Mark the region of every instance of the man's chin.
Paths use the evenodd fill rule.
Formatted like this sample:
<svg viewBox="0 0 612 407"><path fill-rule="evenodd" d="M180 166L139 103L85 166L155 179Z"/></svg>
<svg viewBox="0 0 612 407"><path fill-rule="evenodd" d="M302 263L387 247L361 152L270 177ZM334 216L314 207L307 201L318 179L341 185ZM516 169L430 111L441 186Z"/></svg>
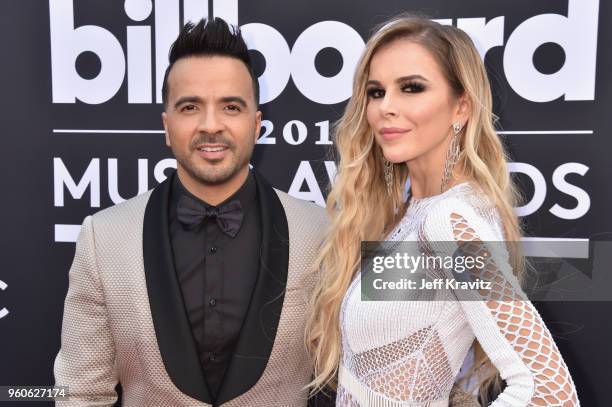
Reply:
<svg viewBox="0 0 612 407"><path fill-rule="evenodd" d="M206 169L198 169L192 172L191 173L197 181L203 184L210 185L218 185L226 183L233 179L237 174L238 170L234 168L214 168L210 169L208 168Z"/></svg>
<svg viewBox="0 0 612 407"><path fill-rule="evenodd" d="M229 182L241 173L242 166L236 165L236 163L230 162L222 162L222 160L217 164L208 161L204 163L200 160L195 161L197 162L190 161L186 163L179 163L179 166L195 181L205 185L220 185Z"/></svg>

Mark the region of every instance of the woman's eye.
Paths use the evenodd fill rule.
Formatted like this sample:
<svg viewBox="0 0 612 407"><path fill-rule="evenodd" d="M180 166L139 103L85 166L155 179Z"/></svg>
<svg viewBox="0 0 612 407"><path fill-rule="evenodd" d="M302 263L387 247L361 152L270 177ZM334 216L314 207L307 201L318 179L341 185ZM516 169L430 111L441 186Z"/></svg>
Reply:
<svg viewBox="0 0 612 407"><path fill-rule="evenodd" d="M379 88L371 88L367 90L367 96L370 98L375 98L373 99L385 97L384 96L384 90L383 90Z"/></svg>
<svg viewBox="0 0 612 407"><path fill-rule="evenodd" d="M412 93L419 93L425 90L425 88L422 84L418 83L408 83L403 85L401 89L403 92Z"/></svg>

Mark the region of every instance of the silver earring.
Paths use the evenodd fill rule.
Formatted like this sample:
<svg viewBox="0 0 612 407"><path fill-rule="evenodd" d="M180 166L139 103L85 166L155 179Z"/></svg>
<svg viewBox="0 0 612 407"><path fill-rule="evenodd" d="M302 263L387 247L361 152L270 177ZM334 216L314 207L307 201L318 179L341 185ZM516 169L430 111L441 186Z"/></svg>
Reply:
<svg viewBox="0 0 612 407"><path fill-rule="evenodd" d="M460 153L459 138L458 134L461 130L461 125L456 122L453 126L453 130L455 133L452 137L446 157L444 169L444 173L441 185L441 193L445 191L450 183L452 176L452 171L458 160Z"/></svg>
<svg viewBox="0 0 612 407"><path fill-rule="evenodd" d="M455 135L459 133L462 129L462 125L461 124L457 122L452 125L453 130Z"/></svg>
<svg viewBox="0 0 612 407"><path fill-rule="evenodd" d="M394 175L393 174L393 163L386 159L383 154L383 159L384 167L383 165L384 174L384 178L388 195L390 196L392 195L393 179ZM371 133L373 139L375 139L374 133L373 129Z"/></svg>
<svg viewBox="0 0 612 407"><path fill-rule="evenodd" d="M393 177L393 163L389 161L385 158L384 161L384 176L388 195L390 196L392 195Z"/></svg>

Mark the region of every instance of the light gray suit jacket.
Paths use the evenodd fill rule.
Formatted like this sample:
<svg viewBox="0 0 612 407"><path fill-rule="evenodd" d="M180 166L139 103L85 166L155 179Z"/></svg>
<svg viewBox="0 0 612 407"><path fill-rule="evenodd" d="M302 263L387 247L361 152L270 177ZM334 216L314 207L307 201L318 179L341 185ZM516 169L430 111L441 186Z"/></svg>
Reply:
<svg viewBox="0 0 612 407"><path fill-rule="evenodd" d="M153 190L86 218L77 241L75 257L69 273L69 287L65 303L61 347L54 365L56 385L69 386L70 400L57 402L57 406L111 406L117 400L116 385L121 382L123 406L305 406L308 397L304 387L311 379L312 369L304 343L307 304L318 275L312 267L327 226L325 210L313 204L297 200L271 187L258 174L256 178L261 209L262 241L260 268L250 305L236 346L219 392L217 400L213 403L202 371L175 273L168 231L167 211L171 177Z"/></svg>

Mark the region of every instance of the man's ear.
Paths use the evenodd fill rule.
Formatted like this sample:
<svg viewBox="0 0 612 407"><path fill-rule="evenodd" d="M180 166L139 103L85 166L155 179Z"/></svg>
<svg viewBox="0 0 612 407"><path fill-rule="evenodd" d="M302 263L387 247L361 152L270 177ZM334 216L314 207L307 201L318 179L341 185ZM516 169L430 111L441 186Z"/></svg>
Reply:
<svg viewBox="0 0 612 407"><path fill-rule="evenodd" d="M166 112L162 112L162 122L164 127L165 133L165 141L167 146L171 148L171 144L168 130L167 123L167 116Z"/></svg>
<svg viewBox="0 0 612 407"><path fill-rule="evenodd" d="M257 144L258 139L260 135L261 127L262 112L258 110L256 113L255 118L256 121L255 124L256 125L254 139L254 143Z"/></svg>

